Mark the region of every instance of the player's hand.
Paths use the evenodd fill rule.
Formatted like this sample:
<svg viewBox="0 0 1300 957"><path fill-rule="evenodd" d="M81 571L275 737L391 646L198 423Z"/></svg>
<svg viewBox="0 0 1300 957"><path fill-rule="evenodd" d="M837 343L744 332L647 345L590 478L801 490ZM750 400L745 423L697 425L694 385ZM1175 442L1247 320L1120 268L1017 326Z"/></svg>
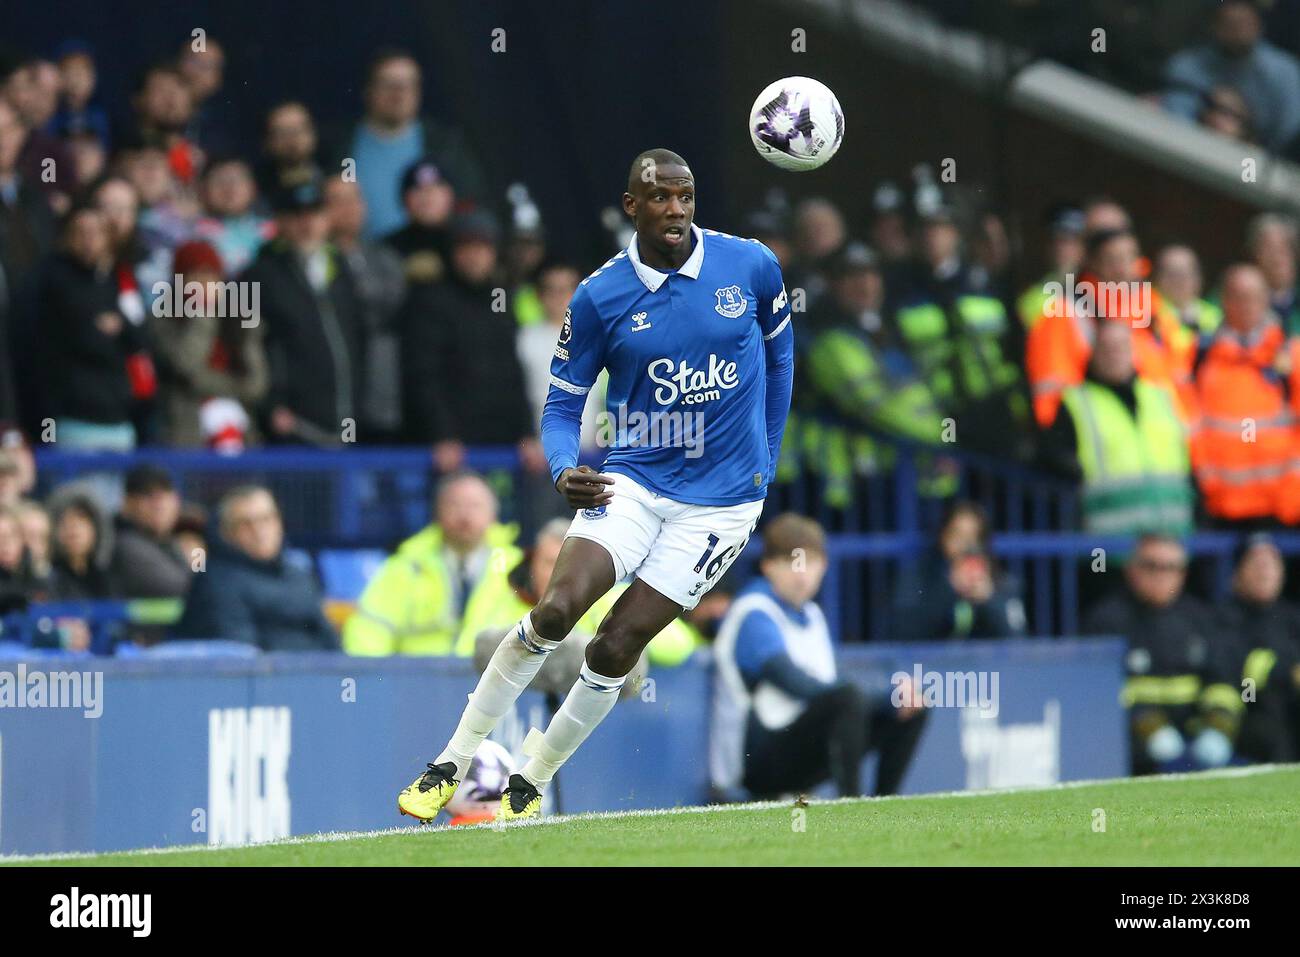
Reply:
<svg viewBox="0 0 1300 957"><path fill-rule="evenodd" d="M614 497L611 487L614 483L614 477L600 473L586 465L563 470L556 482L556 488L565 498L569 506L575 510L598 507L606 504Z"/></svg>

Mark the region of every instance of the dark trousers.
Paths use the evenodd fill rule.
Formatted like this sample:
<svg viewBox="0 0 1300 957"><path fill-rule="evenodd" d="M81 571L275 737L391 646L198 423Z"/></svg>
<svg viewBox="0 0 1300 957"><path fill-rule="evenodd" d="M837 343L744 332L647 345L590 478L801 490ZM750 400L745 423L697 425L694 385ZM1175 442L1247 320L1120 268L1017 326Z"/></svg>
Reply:
<svg viewBox="0 0 1300 957"><path fill-rule="evenodd" d="M926 712L919 711L904 721L891 705L873 709L864 694L850 683L835 687L809 701L807 709L789 726L776 732L751 725L746 741L744 787L759 799L811 788L832 779L841 797L862 795L859 777L861 759L872 750L879 752L875 795L896 794L925 724Z"/></svg>

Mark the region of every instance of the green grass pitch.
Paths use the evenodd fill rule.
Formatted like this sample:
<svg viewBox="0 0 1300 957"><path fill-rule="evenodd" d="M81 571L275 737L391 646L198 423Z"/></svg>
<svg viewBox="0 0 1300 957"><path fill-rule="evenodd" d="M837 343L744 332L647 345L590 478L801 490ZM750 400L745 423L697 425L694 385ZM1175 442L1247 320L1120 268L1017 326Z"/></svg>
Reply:
<svg viewBox="0 0 1300 957"><path fill-rule="evenodd" d="M10 858L4 863L120 866L431 865L477 866L584 865L1300 865L1300 766L1291 765L999 792L814 802L802 807L790 803L562 817L506 826L486 825L464 828L405 828L361 834L318 835L269 844L228 849L182 848L76 857Z"/></svg>

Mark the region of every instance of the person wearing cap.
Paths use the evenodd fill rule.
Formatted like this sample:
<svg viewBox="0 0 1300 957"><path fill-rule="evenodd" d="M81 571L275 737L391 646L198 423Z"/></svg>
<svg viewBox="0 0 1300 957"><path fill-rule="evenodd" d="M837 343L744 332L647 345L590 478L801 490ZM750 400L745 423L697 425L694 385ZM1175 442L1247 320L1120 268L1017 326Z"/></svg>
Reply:
<svg viewBox="0 0 1300 957"><path fill-rule="evenodd" d="M546 471L516 347L517 326L499 281L498 261L499 225L489 213L477 212L459 215L452 226L450 274L444 283L413 285L402 318L403 392L409 441L433 446L436 465L445 472L462 466L466 445L516 445L526 470L535 473Z"/></svg>
<svg viewBox="0 0 1300 957"><path fill-rule="evenodd" d="M1224 706L1240 716L1240 727L1236 737L1236 751L1245 758L1262 762L1288 762L1300 760L1300 607L1281 597L1285 579L1284 559L1273 538L1264 532L1245 536L1235 550L1231 598L1216 609L1221 623L1219 631L1225 641L1234 640L1240 687L1229 686L1230 695L1222 692Z"/></svg>
<svg viewBox="0 0 1300 957"><path fill-rule="evenodd" d="M935 401L884 318L885 291L877 258L870 248L859 242L849 242L826 265L831 280L828 292L808 314L799 365L806 382L796 390L800 405L793 415L808 466L825 473L827 500L839 507L847 506L851 497L855 461L879 462L882 452L871 436L852 428L856 425L929 444L938 443L942 426Z"/></svg>
<svg viewBox="0 0 1300 957"><path fill-rule="evenodd" d="M368 239L383 237L402 227L408 218L402 204L400 186L405 170L422 157L433 156L469 202L480 201L486 196L483 168L460 130L421 115L422 81L421 68L413 56L404 50L390 48L378 52L371 61L365 86L365 115L341 135L334 137L335 145L328 152L331 156L353 158L370 215L366 229Z"/></svg>
<svg viewBox="0 0 1300 957"><path fill-rule="evenodd" d="M330 177L324 185L325 208L330 221L330 239L352 272L365 319L367 342L361 415L368 441L378 444L391 444L400 441L402 424L400 338L398 320L407 292L402 260L390 245L366 239L364 233L367 211L359 184L339 177Z"/></svg>
<svg viewBox="0 0 1300 957"><path fill-rule="evenodd" d="M1232 758L1231 734L1235 708L1230 701L1236 669L1230 644L1223 640L1211 610L1186 592L1187 552L1179 538L1156 532L1142 534L1124 565L1122 588L1086 609L1080 629L1083 635L1123 638L1129 645L1124 661L1127 678L1120 698L1127 711L1133 774L1221 766Z"/></svg>
<svg viewBox="0 0 1300 957"><path fill-rule="evenodd" d="M143 464L134 467L126 473L124 498L120 514L115 517L113 546L109 568L121 595L126 598L181 598L188 592L192 576L189 558L181 554L174 538L175 528L180 512L181 499L172 477L166 470L154 465Z"/></svg>
<svg viewBox="0 0 1300 957"><path fill-rule="evenodd" d="M943 413L958 420L957 440L960 445L997 453L1023 454L1016 439L1025 432L1030 418L1020 363L1012 357L1017 354L1004 302L992 291L982 270L971 265L963 254L962 236L953 210L941 204L922 208L916 254L892 293L892 320L906 349Z"/></svg>
<svg viewBox="0 0 1300 957"><path fill-rule="evenodd" d="M1025 329L1031 329L1042 316L1054 282L1064 284L1067 276L1076 273L1082 264L1084 253L1084 215L1082 210L1072 206L1060 206L1049 211L1047 222L1048 237L1047 252L1048 271L1036 282L1028 286L1016 301L1016 311Z"/></svg>
<svg viewBox="0 0 1300 957"><path fill-rule="evenodd" d="M320 176L310 173L282 181L271 197L277 224L277 238L264 246L242 280L259 283L260 312L256 319L262 327L270 374L264 427L268 440L328 446L339 444L346 434L354 435L360 417L366 344L365 319L352 272L328 239L329 228Z"/></svg>
<svg viewBox="0 0 1300 957"><path fill-rule="evenodd" d="M1181 536L1193 531L1193 493L1188 434L1169 389L1138 374L1134 367L1133 338L1126 322L1111 320L1100 323L1084 381L1064 390L1060 411L1039 446L1048 466L1082 484L1082 524L1085 531L1109 535L1130 535L1153 529Z"/></svg>
<svg viewBox="0 0 1300 957"><path fill-rule="evenodd" d="M450 227L456 203L456 192L436 162L429 158L422 158L410 166L403 175L401 183L402 202L407 218L405 225L384 237L383 242L401 258L406 281L411 284L438 282L444 277L450 246Z"/></svg>

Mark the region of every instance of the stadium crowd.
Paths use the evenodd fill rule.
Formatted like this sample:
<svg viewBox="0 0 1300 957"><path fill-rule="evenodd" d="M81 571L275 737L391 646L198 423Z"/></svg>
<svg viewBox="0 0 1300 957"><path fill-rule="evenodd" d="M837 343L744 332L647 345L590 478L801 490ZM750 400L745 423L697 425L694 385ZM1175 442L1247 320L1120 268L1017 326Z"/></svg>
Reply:
<svg viewBox="0 0 1300 957"><path fill-rule="evenodd" d="M9 53L0 58L0 561L0 599L6 612L48 599L157 598L184 600L173 637L237 639L270 650L340 647L355 654L471 654L479 636L544 587L547 526L524 552L485 483L462 472L469 446L514 446L523 472L549 483L536 429L566 304L588 267L550 256L539 213L522 183L498 192L461 132L422 114L419 64L401 50L377 54L365 82L365 115L329 131L298 101L268 109L257 154L231 151L239 139L222 113L223 48L210 37L145 70L122 117L96 97L96 58L85 43L66 43L52 59ZM1042 279L1019 289L1007 223L918 167L910 183L878 183L869 222L859 231L830 199L773 200L737 224L737 232L765 241L780 259L798 318L797 384L778 482L812 481L831 508L849 503L859 478L887 471L896 439L929 449L920 480L929 496L951 499L953 448L1049 471L1080 487L1084 531L1140 537L1118 593L1096 596L1085 630L1129 637L1133 726L1153 767L1171 750L1170 733L1197 742L1210 764L1238 737L1259 755L1296 754L1300 692L1300 613L1281 597L1285 568L1268 533L1300 522L1300 241L1292 218L1263 212L1242 238L1240 261L1206 277L1195 249L1176 243L1145 251L1130 213L1108 196L1084 197L1048 211L1048 245L1031 253ZM277 503L267 488L241 485L218 501L186 506L166 470L141 466L126 476L120 503L92 482L63 487L37 503L33 446L70 451L127 451L148 445L237 452L260 444L341 445L423 445L442 474L433 523L399 546L352 607L330 608L308 567L286 546ZM913 639L1016 637L1027 631L1018 585L990 556L988 515L957 501L931 552L898 581L899 618ZM1199 526L1249 533L1235 570L1232 631L1209 628L1210 614L1183 590L1187 558L1179 539ZM1286 687L1269 731L1240 734L1242 709L1227 703L1242 674ZM728 600L723 590L651 652L661 665L682 660L717 625ZM64 618L49 640L73 651L90 645L88 623Z"/></svg>

